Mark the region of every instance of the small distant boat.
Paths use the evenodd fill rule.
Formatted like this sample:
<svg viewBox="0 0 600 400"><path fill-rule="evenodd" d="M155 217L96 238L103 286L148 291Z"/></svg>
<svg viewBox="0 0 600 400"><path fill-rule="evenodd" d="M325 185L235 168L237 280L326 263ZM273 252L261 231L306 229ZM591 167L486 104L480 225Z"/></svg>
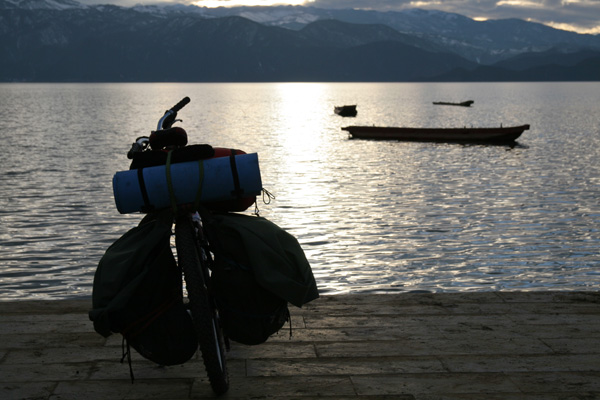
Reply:
<svg viewBox="0 0 600 400"><path fill-rule="evenodd" d="M335 106L334 108L334 112L339 115L345 117L353 117L357 115L356 105L345 105L343 106Z"/></svg>
<svg viewBox="0 0 600 400"><path fill-rule="evenodd" d="M355 126L351 126L340 128L348 132L353 138L372 139L382 139L408 141L443 142L464 142L479 143L483 142L500 143L507 143L514 142L524 131L530 129L530 124L511 127L487 127L480 128L476 127L466 128L422 128L400 127Z"/></svg>
<svg viewBox="0 0 600 400"><path fill-rule="evenodd" d="M458 106L469 107L475 102L472 100L469 100L465 101L456 103L452 102L433 102L434 105L447 105Z"/></svg>

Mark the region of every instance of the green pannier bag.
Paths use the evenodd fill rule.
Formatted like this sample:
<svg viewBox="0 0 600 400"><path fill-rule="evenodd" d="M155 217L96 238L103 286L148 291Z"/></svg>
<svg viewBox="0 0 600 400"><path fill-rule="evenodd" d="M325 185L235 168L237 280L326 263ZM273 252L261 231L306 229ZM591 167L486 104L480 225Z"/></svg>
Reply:
<svg viewBox="0 0 600 400"><path fill-rule="evenodd" d="M319 297L312 270L298 241L290 234L265 218L232 213L203 216L214 258L214 264L211 279L221 318L223 328L226 334L231 340L248 345L256 345L264 342L282 327L289 318L288 302L298 307Z"/></svg>
<svg viewBox="0 0 600 400"><path fill-rule="evenodd" d="M106 338L113 333L121 333L128 344L144 357L161 365L170 365L181 364L189 360L197 350L198 344L191 318L184 305L182 294L182 275L171 251L170 243L172 216L170 209L147 215L138 226L130 230L109 247L100 261L94 277L92 300L92 310L88 313L96 331Z"/></svg>

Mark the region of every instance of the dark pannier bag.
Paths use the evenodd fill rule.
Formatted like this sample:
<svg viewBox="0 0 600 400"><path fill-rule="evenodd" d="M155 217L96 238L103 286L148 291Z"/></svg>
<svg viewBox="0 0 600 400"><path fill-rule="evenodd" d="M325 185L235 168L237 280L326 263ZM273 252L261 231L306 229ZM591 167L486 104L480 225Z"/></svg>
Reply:
<svg viewBox="0 0 600 400"><path fill-rule="evenodd" d="M279 331L289 319L289 313L287 302L261 287L256 281L251 270L227 257L218 256L218 264L213 275L212 283L216 293L223 329L228 338L236 342L248 345L255 345L263 343L273 334Z"/></svg>
<svg viewBox="0 0 600 400"><path fill-rule="evenodd" d="M298 307L318 297L317 287L309 264L297 240L291 235L271 222L260 217L229 213L209 216L203 215L215 259L211 280L219 308L224 331L231 340L248 345L256 345L264 342L273 334L280 330L289 318L288 302Z"/></svg>
<svg viewBox="0 0 600 400"><path fill-rule="evenodd" d="M109 247L100 261L94 277L92 299L93 307L89 314L96 331L106 338L113 333L121 333L128 344L146 358L160 365L172 365L181 364L189 360L196 352L198 345L197 339L191 318L184 304L182 294L182 274L174 259L170 245L172 215L170 209L146 216L139 225L126 233Z"/></svg>

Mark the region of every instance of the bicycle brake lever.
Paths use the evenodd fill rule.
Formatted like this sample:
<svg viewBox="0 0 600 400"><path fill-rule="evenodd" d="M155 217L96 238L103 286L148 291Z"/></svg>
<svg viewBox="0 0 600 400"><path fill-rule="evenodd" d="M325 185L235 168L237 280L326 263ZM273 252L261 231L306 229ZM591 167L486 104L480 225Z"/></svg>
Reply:
<svg viewBox="0 0 600 400"><path fill-rule="evenodd" d="M144 136L145 137L140 137L136 139L136 140L132 145L131 149L128 151L127 155L128 159L133 159L135 153L143 152L148 146L149 144L149 138Z"/></svg>

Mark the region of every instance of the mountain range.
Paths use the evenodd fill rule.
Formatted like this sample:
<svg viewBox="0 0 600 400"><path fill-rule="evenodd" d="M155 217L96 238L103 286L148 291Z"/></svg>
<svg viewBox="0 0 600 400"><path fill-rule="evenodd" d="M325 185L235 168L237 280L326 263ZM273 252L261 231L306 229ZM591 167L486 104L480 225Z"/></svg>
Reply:
<svg viewBox="0 0 600 400"><path fill-rule="evenodd" d="M516 19L476 21L457 14L413 9L401 12L384 12L353 10L327 10L301 6L210 8L169 4L149 6L121 7L110 5L87 6L73 0L0 0L0 82L105 82L186 81L190 82L247 81L551 81L600 81L600 36L579 34Z"/></svg>

